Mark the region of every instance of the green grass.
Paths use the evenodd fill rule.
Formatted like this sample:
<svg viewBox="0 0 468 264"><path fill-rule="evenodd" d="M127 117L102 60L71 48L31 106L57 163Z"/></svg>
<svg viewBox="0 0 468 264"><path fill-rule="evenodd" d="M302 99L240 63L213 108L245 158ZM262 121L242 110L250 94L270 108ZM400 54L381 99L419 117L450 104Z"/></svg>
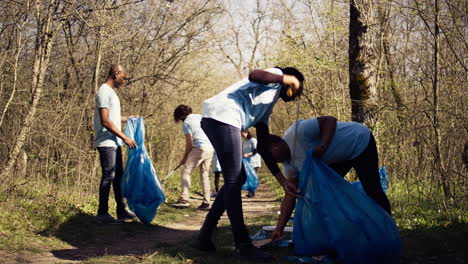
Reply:
<svg viewBox="0 0 468 264"><path fill-rule="evenodd" d="M239 263L235 258L230 257L233 249L232 235L229 226L219 226L216 241L218 251L213 254L208 254L192 249L189 241L184 241L175 246L169 246L163 242L156 244L139 244L148 236L152 236L171 231L163 226L185 221L186 217L194 213L196 209L192 208L181 210L164 205L159 209L156 218L150 226L136 223L115 226L109 225L99 225L94 222L94 217L97 207L97 193L82 193L78 188L74 189L40 182L31 182L27 185L22 185L7 193L0 194L0 206L3 216L0 220L0 250L22 254L26 252L36 253L51 252L58 258L79 260L85 263ZM403 242L402 263L464 263L468 256L465 244L468 236L468 215L466 207L455 206L438 197L430 197L427 192L423 194L419 193L421 184L414 188L406 183L393 182L387 194L393 206L393 214L399 228ZM268 216L247 218L246 222L252 235L264 225L275 225L278 216L273 214ZM268 185L277 198L282 198L282 191L273 177L261 175L261 181ZM174 201L178 196L178 177L165 187L168 199ZM295 254L292 249L270 249L268 251L277 256L281 263L286 263L284 256ZM88 245L105 245L101 251L91 251ZM116 208L111 201L111 212ZM118 244L119 241L130 242L127 244Z"/></svg>

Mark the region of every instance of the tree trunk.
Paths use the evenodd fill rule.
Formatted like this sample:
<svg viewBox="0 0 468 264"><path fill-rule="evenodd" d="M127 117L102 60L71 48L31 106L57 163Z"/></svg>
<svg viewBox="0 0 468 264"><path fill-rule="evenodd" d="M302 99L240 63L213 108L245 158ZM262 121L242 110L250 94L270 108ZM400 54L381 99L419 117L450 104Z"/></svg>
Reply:
<svg viewBox="0 0 468 264"><path fill-rule="evenodd" d="M47 13L43 19L41 17L41 11L43 8L38 1L36 4L37 28L35 46L35 53L31 86L32 94L32 99L29 105L29 109L24 118L20 130L15 139L14 143L7 160L6 165L0 176L1 179L6 179L14 165L25 143L28 132L34 119L37 108L42 92L42 87L44 82L44 78L49 62L50 54L52 47L54 33L57 31L53 29L53 14L56 9L57 2L51 0L47 9Z"/></svg>
<svg viewBox="0 0 468 264"><path fill-rule="evenodd" d="M358 122L362 123L371 121L372 115L372 105L371 101L375 97L376 91L375 83L373 77L375 70L374 64L375 60L375 55L373 50L372 35L369 27L374 25L372 13L372 1L368 0L352 0L350 4L349 44L349 85L352 108L352 120Z"/></svg>
<svg viewBox="0 0 468 264"><path fill-rule="evenodd" d="M434 25L434 66L433 64L434 69L433 86L432 84L433 92L433 127L436 141L435 148L435 164L437 167L439 172L441 184L446 198L450 198L450 188L448 180L447 175L443 162L441 152L441 144L442 140L441 135L441 131L439 121L439 93L438 72L439 64L438 66L439 48L439 5L438 0L434 0L434 5L435 14Z"/></svg>

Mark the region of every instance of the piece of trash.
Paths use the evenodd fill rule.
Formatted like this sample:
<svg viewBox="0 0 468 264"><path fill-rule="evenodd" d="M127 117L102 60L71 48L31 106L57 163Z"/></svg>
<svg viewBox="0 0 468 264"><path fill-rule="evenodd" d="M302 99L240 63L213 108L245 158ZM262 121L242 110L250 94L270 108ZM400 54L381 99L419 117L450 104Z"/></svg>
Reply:
<svg viewBox="0 0 468 264"><path fill-rule="evenodd" d="M274 231L276 227L277 226L264 226L263 225L262 230L269 231ZM293 227L285 227L283 232L293 232Z"/></svg>
<svg viewBox="0 0 468 264"><path fill-rule="evenodd" d="M253 246L254 246L258 248L259 248L271 243L272 239L270 237L269 239L257 240L253 240L252 242Z"/></svg>
<svg viewBox="0 0 468 264"><path fill-rule="evenodd" d="M266 231L264 230L260 230L252 236L251 237L252 240L262 240L266 239Z"/></svg>

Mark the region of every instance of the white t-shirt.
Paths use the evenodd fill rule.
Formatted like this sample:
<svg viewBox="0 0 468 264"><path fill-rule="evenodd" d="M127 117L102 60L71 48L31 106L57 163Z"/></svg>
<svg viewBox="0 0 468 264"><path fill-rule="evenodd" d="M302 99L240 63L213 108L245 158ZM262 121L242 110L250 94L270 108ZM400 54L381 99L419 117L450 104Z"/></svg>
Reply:
<svg viewBox="0 0 468 264"><path fill-rule="evenodd" d="M231 125L240 129L246 129L260 122L268 124L268 120L275 104L279 98L282 84L277 83L263 84L251 82L246 78L228 87L218 94L204 101L203 106L202 116L206 118L211 118L223 123ZM275 68L270 68L265 70L278 75L283 75L282 70Z"/></svg>
<svg viewBox="0 0 468 264"><path fill-rule="evenodd" d="M257 139L252 137L252 138L243 141L243 154L254 152L257 148ZM250 156L250 163L254 168L259 167L261 167L261 158L259 154L257 153L254 155Z"/></svg>
<svg viewBox="0 0 468 264"><path fill-rule="evenodd" d="M370 138L370 130L365 126L356 122L337 122L336 131L326 151L321 159L327 164L331 164L342 161L352 160L364 151L368 145ZM283 137L290 149L291 153L291 162L283 162L284 176L287 177L292 173L292 177L297 177L302 169L306 154L308 150L320 144L320 136L321 136L319 124L317 118L303 120L299 120L288 128ZM297 137L295 140L294 136L296 133L296 124L297 126Z"/></svg>
<svg viewBox="0 0 468 264"><path fill-rule="evenodd" d="M117 147L123 145L123 141L113 133L109 131L102 125L100 116L99 111L100 108L107 108L109 111L109 119L117 128L117 129L121 130L121 110L120 101L118 97L113 88L106 84L102 84L98 91L95 99L96 103L95 107L94 120L95 137L94 144L95 147Z"/></svg>
<svg viewBox="0 0 468 264"><path fill-rule="evenodd" d="M204 132L201 127L201 120L202 118L200 114L189 114L185 119L183 123L182 124L182 128L185 135L191 134L193 142L193 147L195 148L199 148L208 149L212 150L213 148L209 140Z"/></svg>

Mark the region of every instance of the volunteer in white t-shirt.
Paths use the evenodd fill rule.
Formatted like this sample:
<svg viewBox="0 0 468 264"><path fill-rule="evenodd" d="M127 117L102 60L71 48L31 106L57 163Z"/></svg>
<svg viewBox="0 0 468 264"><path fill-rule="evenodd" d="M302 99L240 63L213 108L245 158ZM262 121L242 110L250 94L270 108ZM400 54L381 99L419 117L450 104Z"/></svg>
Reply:
<svg viewBox="0 0 468 264"><path fill-rule="evenodd" d="M136 142L132 139L126 136L121 130L121 122L127 122L127 117L121 116L121 112L120 101L114 89L121 87L124 84L127 74L125 70L121 65L116 64L112 65L105 83L101 85L96 95L96 102L94 114L94 122L95 136L94 145L99 152L102 171L102 176L99 189L99 206L96 219L100 223L118 223L108 212L108 202L111 185L113 186L115 199L117 206L117 217L119 221L132 220L136 218L134 214L126 208L121 192L121 179L123 172L122 156L121 147L124 143L131 148L136 147Z"/></svg>
<svg viewBox="0 0 468 264"><path fill-rule="evenodd" d="M230 220L235 243L241 257L248 260L271 260L272 256L253 246L243 219L241 196L241 188L245 181L246 175L242 168L242 158L241 129L247 129L252 126L256 127L260 153L271 171L286 191L297 194L297 189L284 178L276 163L267 152L262 153L262 146L266 145L269 133L268 128L268 121L276 102L280 98L287 102L291 101L301 94L302 90L303 75L295 68L273 68L265 70L256 70L250 73L248 78L242 80L232 85L220 93L204 101L202 115L202 127L214 147L223 172L224 184L220 190L201 228L194 246L200 250L209 251L217 250L211 239L211 236L222 214L226 211Z"/></svg>
<svg viewBox="0 0 468 264"><path fill-rule="evenodd" d="M297 186L305 157L308 149L313 149L313 155L321 159L343 177L353 168L356 172L368 196L377 202L386 211L391 214L390 203L381 186L378 164L378 154L375 140L368 127L356 122L337 122L335 117L329 115L305 120L299 120L289 127L282 138L270 134L270 150L275 161L283 163L284 173L290 182ZM295 197L286 194L281 207L281 214L276 228L273 234L273 240L279 239L286 224L295 206Z"/></svg>
<svg viewBox="0 0 468 264"><path fill-rule="evenodd" d="M181 196L174 206L187 207L190 205L189 192L191 181L191 173L194 168L200 166L200 177L203 189L203 203L197 208L201 210L208 210L210 206L210 190L209 173L214 151L209 140L201 128L200 123L202 118L200 114L192 114L192 109L186 105L179 105L174 111L174 118L176 122L182 121L182 127L185 137L185 152L179 166L183 164L184 166L181 177Z"/></svg>

